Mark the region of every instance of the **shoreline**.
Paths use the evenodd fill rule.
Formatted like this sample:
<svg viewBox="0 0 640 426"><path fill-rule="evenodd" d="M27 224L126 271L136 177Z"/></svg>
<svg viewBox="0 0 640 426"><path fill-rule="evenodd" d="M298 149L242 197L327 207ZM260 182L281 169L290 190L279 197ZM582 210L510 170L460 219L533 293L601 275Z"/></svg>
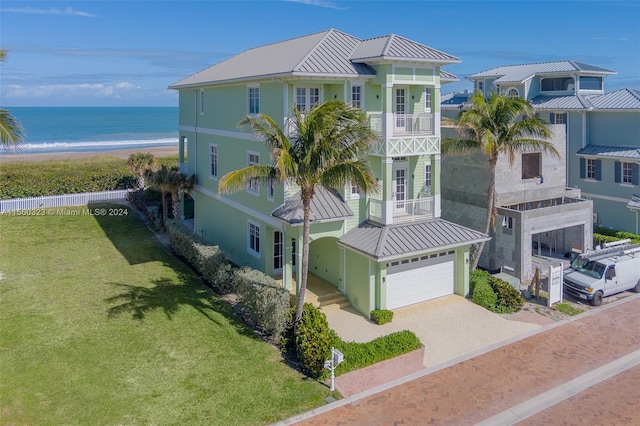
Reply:
<svg viewBox="0 0 640 426"><path fill-rule="evenodd" d="M19 153L7 152L0 155L0 164L4 163L21 162L40 162L53 161L76 160L85 160L95 158L113 157L117 158L126 159L133 153L140 152L149 153L157 157L161 157L178 156L178 146L162 146L160 147L152 147L95 151L73 151L42 153Z"/></svg>

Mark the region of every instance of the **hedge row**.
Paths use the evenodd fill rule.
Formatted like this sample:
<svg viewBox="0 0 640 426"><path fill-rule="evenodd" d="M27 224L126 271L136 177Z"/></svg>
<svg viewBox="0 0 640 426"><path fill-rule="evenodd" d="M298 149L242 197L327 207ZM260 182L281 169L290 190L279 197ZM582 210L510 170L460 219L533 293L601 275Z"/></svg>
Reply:
<svg viewBox="0 0 640 426"><path fill-rule="evenodd" d="M232 264L225 253L217 246L209 244L186 228L180 221L169 221L166 230L172 250L194 268L199 275L217 292L221 294L234 293L238 295L238 306L257 328L261 330L274 339L279 339L285 330L287 317L290 307L288 291L280 286L273 278L261 272L247 267L239 268Z"/></svg>
<svg viewBox="0 0 640 426"><path fill-rule="evenodd" d="M128 169L126 159L122 159L110 157L102 157L83 160L73 160L34 162L19 161L13 162L3 162L0 172L0 199L24 198L29 197L103 191L136 188L137 182L137 175ZM177 164L177 157L165 157L157 159L158 163Z"/></svg>
<svg viewBox="0 0 640 426"><path fill-rule="evenodd" d="M631 239L631 243L640 243L640 235L627 232L613 230L606 228L598 227L594 227L594 235L593 235L595 246L599 245L605 242L611 242L618 241L624 239Z"/></svg>

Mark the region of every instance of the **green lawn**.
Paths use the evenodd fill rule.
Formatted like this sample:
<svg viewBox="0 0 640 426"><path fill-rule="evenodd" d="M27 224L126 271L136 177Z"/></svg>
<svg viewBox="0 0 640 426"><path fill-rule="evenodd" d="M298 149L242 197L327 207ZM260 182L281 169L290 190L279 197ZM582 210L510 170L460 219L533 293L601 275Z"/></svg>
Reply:
<svg viewBox="0 0 640 426"><path fill-rule="evenodd" d="M263 424L275 421L323 404L329 389L288 368L275 348L255 337L226 304L210 293L192 272L160 246L135 213L124 216L102 216L82 215L86 208L66 208L47 212L43 216L0 216L0 415L3 424L190 424ZM61 213L80 213L67 217Z"/></svg>

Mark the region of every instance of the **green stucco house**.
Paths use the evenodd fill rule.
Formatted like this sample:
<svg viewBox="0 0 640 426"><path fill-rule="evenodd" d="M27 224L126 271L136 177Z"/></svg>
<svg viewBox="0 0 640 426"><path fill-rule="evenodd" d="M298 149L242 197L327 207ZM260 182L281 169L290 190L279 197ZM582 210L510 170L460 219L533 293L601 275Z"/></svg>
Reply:
<svg viewBox="0 0 640 426"><path fill-rule="evenodd" d="M394 309L450 294L468 295L469 245L488 239L486 235L440 218L440 86L456 77L440 69L444 65L460 62L458 58L397 35L388 35L364 40L333 29L250 49L170 85L179 92L179 123L181 166L186 173L196 173L198 183L192 194L194 202L193 231L221 247L235 263L249 266L281 279L284 286L295 292L296 266L301 264L302 214L297 187L278 183L250 185L240 193L225 195L218 193L218 181L224 174L250 164L269 164L269 154L263 144L237 124L245 115L262 113L271 117L287 131L287 120L294 106L304 111L319 103L335 99L351 103L366 112L371 126L380 138L367 155L380 185L380 196L371 197L361 193L356 186L318 189L314 198L309 263L309 271L339 289L356 309L367 316L372 309Z"/></svg>

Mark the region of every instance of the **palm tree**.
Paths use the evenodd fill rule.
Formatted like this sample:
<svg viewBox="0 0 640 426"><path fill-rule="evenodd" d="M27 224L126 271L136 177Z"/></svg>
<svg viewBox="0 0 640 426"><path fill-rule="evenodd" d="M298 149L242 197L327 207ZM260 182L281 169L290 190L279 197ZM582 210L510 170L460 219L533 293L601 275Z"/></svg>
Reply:
<svg viewBox="0 0 640 426"><path fill-rule="evenodd" d="M156 165L154 155L149 153L136 152L138 153L133 153L129 156L127 161L127 165L130 170L134 172L138 175L138 185L140 189L145 189L145 174L147 169L154 170Z"/></svg>
<svg viewBox="0 0 640 426"><path fill-rule="evenodd" d="M478 91L473 94L467 107L459 113L458 118L452 121L461 137L457 138L445 138L442 148L444 154L466 154L474 151L483 153L489 163L490 179L487 191L487 214L484 233L489 234L490 230L495 231L495 220L497 213L495 187L496 165L500 155L507 155L511 167L517 152L542 151L559 157L559 153L549 140L551 133L544 121L536 116L532 104L521 98L514 98L492 93L487 100L482 92ZM475 270L485 243L481 242L472 260L471 270Z"/></svg>
<svg viewBox="0 0 640 426"><path fill-rule="evenodd" d="M19 121L6 109L0 109L0 143L4 149L17 148L19 144L23 142L25 137L25 132ZM6 50L0 50L0 62L4 62L6 59Z"/></svg>
<svg viewBox="0 0 640 426"><path fill-rule="evenodd" d="M364 192L373 192L377 190L377 182L368 162L363 158L376 137L369 127L364 113L339 101L330 101L314 107L304 115L294 106L289 134L285 133L272 118L261 113L254 117L248 116L240 122L240 126L248 125L254 136L263 141L270 152L271 165L252 165L226 174L221 178L218 189L222 193L230 193L244 189L249 182L255 179L262 181L274 179L295 184L299 187L303 210L302 262L294 325L295 331L302 315L308 276L309 239L311 202L318 186L329 188L339 188L350 182L357 184Z"/></svg>
<svg viewBox="0 0 640 426"><path fill-rule="evenodd" d="M146 169L145 177L154 188L161 192L163 212L163 224L166 229L166 223L168 219L168 205L167 194L170 194L172 201L172 211L174 218L178 218L180 214L179 209L180 200L179 199L179 194L181 190L189 190L193 188L195 184L195 174L189 177L179 172L178 168L174 167L170 168L163 164L158 170Z"/></svg>

